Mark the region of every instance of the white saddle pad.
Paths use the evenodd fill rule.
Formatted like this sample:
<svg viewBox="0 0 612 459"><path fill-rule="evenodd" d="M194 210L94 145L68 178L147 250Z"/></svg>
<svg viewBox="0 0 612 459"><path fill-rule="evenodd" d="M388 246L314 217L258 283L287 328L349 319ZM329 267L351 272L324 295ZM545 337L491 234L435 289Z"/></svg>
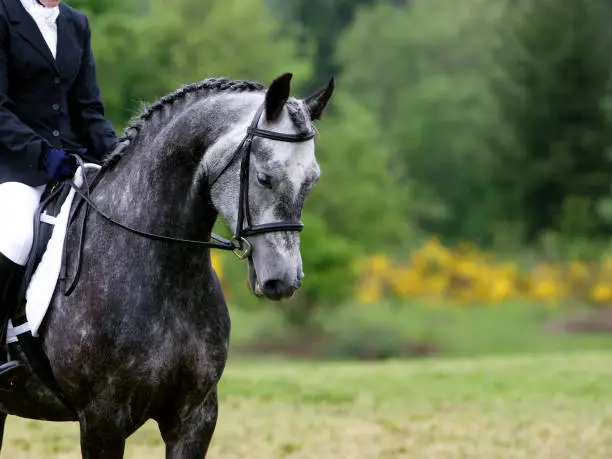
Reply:
<svg viewBox="0 0 612 459"><path fill-rule="evenodd" d="M71 189L61 208L60 212L55 219L44 213L41 216L41 221L54 225L51 238L27 288L26 295L26 311L27 323L15 329L9 322L7 337L7 342L15 342L19 334L30 331L34 337L38 337L38 331L47 311L56 287L60 272L62 260L62 251L71 207L75 194L75 190ZM82 170L79 166L72 182L78 187L83 184ZM86 163L85 169L99 169L99 165Z"/></svg>

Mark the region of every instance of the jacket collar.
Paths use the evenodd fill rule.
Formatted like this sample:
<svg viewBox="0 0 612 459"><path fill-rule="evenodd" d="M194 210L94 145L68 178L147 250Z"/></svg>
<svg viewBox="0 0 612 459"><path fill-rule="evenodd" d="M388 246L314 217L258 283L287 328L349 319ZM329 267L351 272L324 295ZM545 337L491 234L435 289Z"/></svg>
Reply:
<svg viewBox="0 0 612 459"><path fill-rule="evenodd" d="M35 21L22 5L20 0L4 0L9 21L13 24L19 34L26 40L56 69L61 68L62 59L65 52L65 43L69 40L68 31L68 26L71 19L70 15L63 3L59 4L60 13L57 19L57 27L58 31L56 60L54 59Z"/></svg>

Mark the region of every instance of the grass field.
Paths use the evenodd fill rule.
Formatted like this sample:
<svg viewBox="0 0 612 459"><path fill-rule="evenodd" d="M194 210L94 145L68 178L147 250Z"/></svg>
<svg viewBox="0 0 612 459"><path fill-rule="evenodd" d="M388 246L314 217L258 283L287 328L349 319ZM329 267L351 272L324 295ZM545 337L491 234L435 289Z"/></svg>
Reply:
<svg viewBox="0 0 612 459"><path fill-rule="evenodd" d="M560 305L551 308L540 304L511 302L491 307L477 306L460 308L451 304L424 302L387 302L371 306L348 305L322 316L320 323L329 336L334 337L336 348L360 341L365 343L390 342L400 346L403 341L431 342L436 348L436 355L440 357L476 357L484 355L505 355L594 350L612 350L612 333L587 333L577 334L549 332L548 328L551 322L564 318L579 316L588 313L588 309L579 309L571 305ZM262 308L254 312L246 312L234 307L232 311L232 344L236 350L258 338L268 339L272 336L288 336L288 331L275 307Z"/></svg>
<svg viewBox="0 0 612 459"><path fill-rule="evenodd" d="M612 457L612 352L591 351L519 356L443 359L377 363L307 363L231 361L221 387L222 402L219 422L209 458L254 459L287 458L367 458L574 459L608 459ZM79 459L77 425L59 425L9 418L2 459ZM127 458L142 459L163 458L163 450L154 425L148 424L128 440Z"/></svg>

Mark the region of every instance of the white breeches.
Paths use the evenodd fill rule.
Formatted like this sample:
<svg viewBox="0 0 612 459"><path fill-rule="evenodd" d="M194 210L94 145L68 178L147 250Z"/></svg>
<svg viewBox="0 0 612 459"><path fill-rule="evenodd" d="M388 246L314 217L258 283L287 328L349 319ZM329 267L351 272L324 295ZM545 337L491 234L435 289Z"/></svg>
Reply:
<svg viewBox="0 0 612 459"><path fill-rule="evenodd" d="M16 264L25 266L33 244L33 227L34 215L39 205L46 186L32 187L18 182L7 182L0 185L0 252Z"/></svg>

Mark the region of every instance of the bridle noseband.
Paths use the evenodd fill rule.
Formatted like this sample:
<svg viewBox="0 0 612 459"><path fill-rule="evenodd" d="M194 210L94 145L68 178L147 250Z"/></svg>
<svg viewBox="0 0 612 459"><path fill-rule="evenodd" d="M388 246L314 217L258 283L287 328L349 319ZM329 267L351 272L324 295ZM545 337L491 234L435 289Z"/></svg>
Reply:
<svg viewBox="0 0 612 459"><path fill-rule="evenodd" d="M231 241L213 233L210 241L202 241L183 239L159 235L135 229L119 222L98 209L91 199L90 193L101 178L103 170L96 176L90 188L84 173L85 168L82 160L77 154L72 154L82 169L85 188L85 194L71 181L64 182L70 185L81 198L97 213L110 222L132 233L155 240L189 244L211 248L233 251L238 258L245 259L252 255L252 246L246 238L252 236L273 232L284 231L295 231L299 232L304 228L304 224L300 221L277 222L258 225L253 225L248 199L249 189L249 175L252 141L256 137L285 142L304 142L316 137L316 132L313 128L309 132L302 134L287 134L261 129L257 127L265 107L265 102L258 109L243 139L228 162L218 174L208 181L209 190L236 160L241 157L240 176L240 185L237 223ZM83 241L81 237L79 252L79 261ZM71 220L76 214L77 207L73 212ZM80 233L84 234L84 225ZM83 218L83 226L87 219ZM247 227L243 226L246 219Z"/></svg>

